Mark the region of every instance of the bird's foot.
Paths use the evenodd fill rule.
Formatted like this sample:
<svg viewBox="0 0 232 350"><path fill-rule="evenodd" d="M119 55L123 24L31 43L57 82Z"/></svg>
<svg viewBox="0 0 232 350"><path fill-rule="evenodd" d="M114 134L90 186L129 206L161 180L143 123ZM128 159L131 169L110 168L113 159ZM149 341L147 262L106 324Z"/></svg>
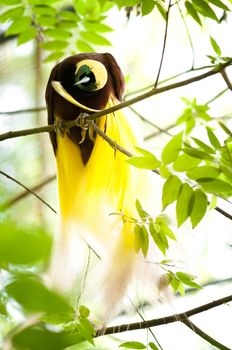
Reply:
<svg viewBox="0 0 232 350"><path fill-rule="evenodd" d="M87 123L86 118L90 115L87 113L80 113L76 120L77 121L77 125L81 128L81 135L82 139L79 142L79 144L83 143L86 137L87 129L88 131L89 126L88 121Z"/></svg>
<svg viewBox="0 0 232 350"><path fill-rule="evenodd" d="M60 118L57 118L54 123L54 131L58 134L63 137L65 132L65 127L64 120Z"/></svg>

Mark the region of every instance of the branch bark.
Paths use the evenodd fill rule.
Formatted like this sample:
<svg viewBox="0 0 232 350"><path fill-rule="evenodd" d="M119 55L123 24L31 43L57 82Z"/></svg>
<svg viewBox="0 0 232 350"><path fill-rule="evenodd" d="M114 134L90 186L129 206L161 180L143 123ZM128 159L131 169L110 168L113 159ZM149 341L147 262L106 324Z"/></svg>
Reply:
<svg viewBox="0 0 232 350"><path fill-rule="evenodd" d="M120 333L128 331L143 329L162 325L176 322L180 321L181 322L185 322L188 317L204 312L221 305L232 301L232 294L225 297L208 303L195 308L189 310L185 312L168 316L155 319L148 320L143 322L138 322L127 324L123 324L105 328L106 329L99 329L96 333L96 337L103 336L101 335L106 335Z"/></svg>

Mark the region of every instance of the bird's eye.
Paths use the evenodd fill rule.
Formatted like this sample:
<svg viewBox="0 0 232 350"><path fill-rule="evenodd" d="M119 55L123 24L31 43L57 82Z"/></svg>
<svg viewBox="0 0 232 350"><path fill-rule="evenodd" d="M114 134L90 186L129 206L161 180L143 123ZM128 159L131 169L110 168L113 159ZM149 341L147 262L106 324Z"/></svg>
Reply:
<svg viewBox="0 0 232 350"><path fill-rule="evenodd" d="M80 89L87 92L95 91L100 89L104 87L107 81L108 75L107 77L107 72L105 67L101 62L93 60L88 59L82 61L77 64L77 66L75 74L75 81L74 85L78 87Z"/></svg>

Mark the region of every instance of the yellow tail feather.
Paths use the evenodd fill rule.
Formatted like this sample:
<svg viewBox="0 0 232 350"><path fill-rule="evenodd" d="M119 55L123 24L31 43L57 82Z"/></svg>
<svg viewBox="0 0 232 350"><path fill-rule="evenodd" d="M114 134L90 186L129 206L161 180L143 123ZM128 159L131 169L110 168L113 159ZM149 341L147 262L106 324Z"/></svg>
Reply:
<svg viewBox="0 0 232 350"><path fill-rule="evenodd" d="M70 230L81 237L100 253L103 263L107 267L103 285L106 304L106 313L107 317L125 292L136 262L136 254L134 248L133 224L126 222L122 222L121 216L109 215L116 212L120 212L129 217L137 217L135 206L136 197L143 202L150 197L151 190L150 185L149 174L131 166L126 161L127 157L110 146L97 134L94 147L88 163L84 166L81 159L79 147L72 142L66 133L63 137L58 135L57 164L59 200L63 235L69 235ZM134 133L133 129L121 111L100 118L98 125L114 141L133 153L135 152L134 147L140 143ZM116 103L112 99L107 107ZM64 240L68 242L68 237Z"/></svg>

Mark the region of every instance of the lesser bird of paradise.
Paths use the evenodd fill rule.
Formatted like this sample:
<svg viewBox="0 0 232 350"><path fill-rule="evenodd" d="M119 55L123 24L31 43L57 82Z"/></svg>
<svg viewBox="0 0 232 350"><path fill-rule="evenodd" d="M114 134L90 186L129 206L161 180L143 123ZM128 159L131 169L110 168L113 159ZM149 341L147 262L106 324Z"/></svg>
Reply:
<svg viewBox="0 0 232 350"><path fill-rule="evenodd" d="M75 126L60 132L51 132L50 136L56 158L60 209L60 233L62 240L63 251L59 258L65 260L60 264L64 267L68 252L69 238L73 234L81 237L97 251L102 258L105 271L102 288L104 296L106 313L111 311L126 292L128 284L136 268L137 256L135 249L134 224L129 220L121 218L137 217L135 202L137 198L143 203L147 203L153 196L150 174L130 166L126 161L127 157L112 147L89 127L84 134L82 126ZM46 98L49 124L74 120L84 113L90 115L99 110L105 109L119 103L122 99L125 85L123 75L113 56L108 53L83 53L66 58L53 68L47 85ZM134 122L128 120L120 109L115 112L105 115L95 120L96 125L117 144L134 153L140 141L134 130ZM108 215L116 212L122 215ZM68 273L64 269L63 276Z"/></svg>

